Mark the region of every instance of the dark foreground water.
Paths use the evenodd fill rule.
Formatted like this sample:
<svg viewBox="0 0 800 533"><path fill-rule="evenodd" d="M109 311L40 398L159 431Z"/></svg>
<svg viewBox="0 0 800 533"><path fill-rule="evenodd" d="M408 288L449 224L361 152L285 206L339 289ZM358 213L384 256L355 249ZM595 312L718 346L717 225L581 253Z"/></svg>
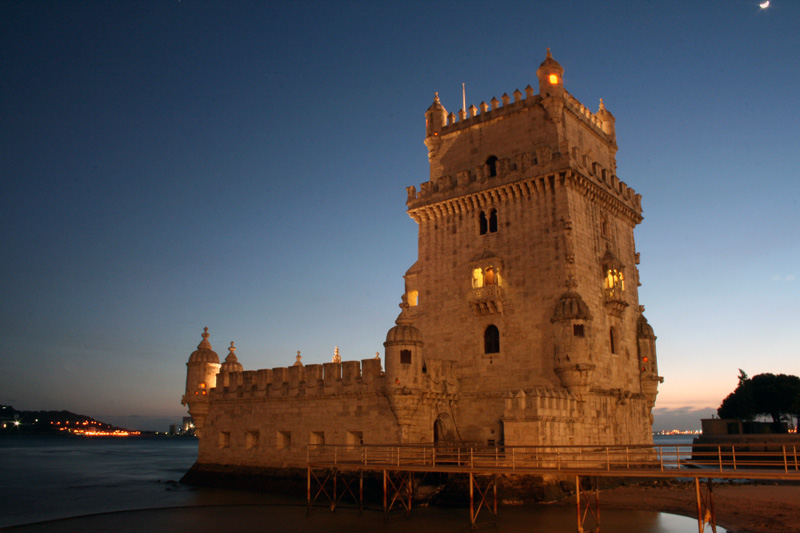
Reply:
<svg viewBox="0 0 800 533"><path fill-rule="evenodd" d="M191 439L173 438L108 438L19 437L0 439L0 528L14 526L15 531L57 532L72 531L247 531L290 532L322 531L329 532L373 531L406 532L412 528L417 533L470 530L469 511L464 508L416 507L410 517L394 514L387 521L378 509L365 510L360 516L357 510L340 508L333 514L319 506L307 517L304 502L264 493L187 487L176 483L197 457L197 442ZM500 508L496 531L572 532L576 530L575 508L538 506ZM602 531L648 533L674 533L698 530L695 519L651 512L603 509L601 496Z"/></svg>

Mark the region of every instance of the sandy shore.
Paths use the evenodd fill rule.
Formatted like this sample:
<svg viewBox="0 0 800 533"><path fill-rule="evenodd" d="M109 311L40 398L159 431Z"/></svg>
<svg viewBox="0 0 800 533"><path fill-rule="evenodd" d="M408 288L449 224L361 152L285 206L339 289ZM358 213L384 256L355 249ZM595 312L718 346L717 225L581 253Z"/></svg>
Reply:
<svg viewBox="0 0 800 533"><path fill-rule="evenodd" d="M713 499L716 512L716 523L732 533L787 533L800 531L800 484L778 483L721 483L713 485ZM669 483L657 482L639 485L627 485L600 491L600 508L635 509L657 511L682 515L696 519L697 515L694 483ZM575 498L559 501L557 505L575 505Z"/></svg>

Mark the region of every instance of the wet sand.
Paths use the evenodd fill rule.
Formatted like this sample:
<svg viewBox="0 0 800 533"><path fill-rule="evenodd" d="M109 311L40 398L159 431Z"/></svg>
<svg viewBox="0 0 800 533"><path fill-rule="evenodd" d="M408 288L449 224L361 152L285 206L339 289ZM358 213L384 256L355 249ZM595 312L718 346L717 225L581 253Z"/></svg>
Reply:
<svg viewBox="0 0 800 533"><path fill-rule="evenodd" d="M340 533L368 532L405 533L421 533L470 532L469 510L465 508L416 507L410 515L397 511L386 518L380 509L370 508L361 513L355 508L338 508L333 514L328 508L317 507L308 516L304 505L268 505L262 504L171 508L109 513L58 520L10 528L16 533L56 533L94 531L113 531L117 533L138 533L213 532L226 531L239 533L258 532L302 533L311 532ZM570 533L576 530L574 510L548 505L504 507L500 508L496 525L488 523L490 517L484 513L479 516L480 530L508 533ZM602 516L602 530L620 533L679 533L695 530L696 526L691 520L680 516L659 514L651 511L607 509Z"/></svg>
<svg viewBox="0 0 800 533"><path fill-rule="evenodd" d="M767 482L769 483L722 483L713 485L713 496L717 525L724 526L730 533L787 533L800 531L800 484ZM657 511L697 518L694 483L669 483L657 482L639 485L626 485L611 489L602 490L599 497L601 510L606 509L631 509ZM555 504L560 506L576 504L572 496Z"/></svg>

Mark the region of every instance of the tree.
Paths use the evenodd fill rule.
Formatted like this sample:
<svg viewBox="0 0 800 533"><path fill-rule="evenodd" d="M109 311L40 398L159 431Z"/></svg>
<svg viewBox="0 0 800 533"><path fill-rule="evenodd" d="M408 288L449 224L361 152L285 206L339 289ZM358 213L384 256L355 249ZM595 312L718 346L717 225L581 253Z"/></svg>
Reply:
<svg viewBox="0 0 800 533"><path fill-rule="evenodd" d="M722 418L734 418L745 421L751 421L758 415L769 415L772 419L775 433L783 431L781 421L786 416L797 415L800 405L800 378L792 375L764 373L748 378L746 373L740 369L739 382L736 389L724 399L718 410L718 415Z"/></svg>
<svg viewBox="0 0 800 533"><path fill-rule="evenodd" d="M740 368L737 388L725 398L717 411L719 418L737 419L744 421L751 421L755 418L756 412L752 394L752 389L749 385L750 381L746 373Z"/></svg>

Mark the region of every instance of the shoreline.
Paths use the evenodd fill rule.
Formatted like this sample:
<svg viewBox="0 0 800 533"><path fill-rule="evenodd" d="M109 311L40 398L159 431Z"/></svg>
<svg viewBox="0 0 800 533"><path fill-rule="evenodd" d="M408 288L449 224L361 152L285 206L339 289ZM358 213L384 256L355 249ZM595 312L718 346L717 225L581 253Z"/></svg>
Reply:
<svg viewBox="0 0 800 533"><path fill-rule="evenodd" d="M269 509L282 508L279 521L290 531L308 531L307 527L327 525L341 531L368 531L382 520L382 513L378 507L372 505L365 507L365 516L360 516L356 508L346 506L336 514L338 518L331 524L329 511L318 502L310 518L306 514L306 502L290 497L247 491L226 491L224 498L214 496L204 504L106 512L10 526L8 530L47 532L65 531L73 527L105 528L113 526L121 531L137 531L142 522L151 524L152 531L196 531L197 526L226 522L233 514L241 519L238 523L243 531L258 530L250 525L259 524L265 514L275 516ZM717 524L731 533L785 533L796 531L800 518L800 483L770 482L766 483L720 483L713 486ZM608 527L621 520L634 519L655 520L636 513L660 513L682 516L696 524L697 519L694 486L692 481L680 482L649 481L637 484L628 484L600 490L601 526ZM575 507L575 495L549 503L500 506L498 518L501 525L514 525L529 519L530 513L547 519L563 521L567 530L574 526L574 512L563 512ZM438 531L442 526L451 530L467 530L469 526L465 506L417 506L409 518L419 532ZM390 520L389 530L404 531L408 526L406 519L397 516L400 520Z"/></svg>
<svg viewBox="0 0 800 533"><path fill-rule="evenodd" d="M742 483L720 482L713 484L712 491L717 525L725 528L731 533L789 533L796 532L800 523L800 482L752 482ZM620 486L601 490L599 496L600 509L608 508L655 511L685 516L697 520L697 506L695 497L694 482L656 481L637 484L624 484ZM574 495L551 504L559 506L575 505Z"/></svg>

